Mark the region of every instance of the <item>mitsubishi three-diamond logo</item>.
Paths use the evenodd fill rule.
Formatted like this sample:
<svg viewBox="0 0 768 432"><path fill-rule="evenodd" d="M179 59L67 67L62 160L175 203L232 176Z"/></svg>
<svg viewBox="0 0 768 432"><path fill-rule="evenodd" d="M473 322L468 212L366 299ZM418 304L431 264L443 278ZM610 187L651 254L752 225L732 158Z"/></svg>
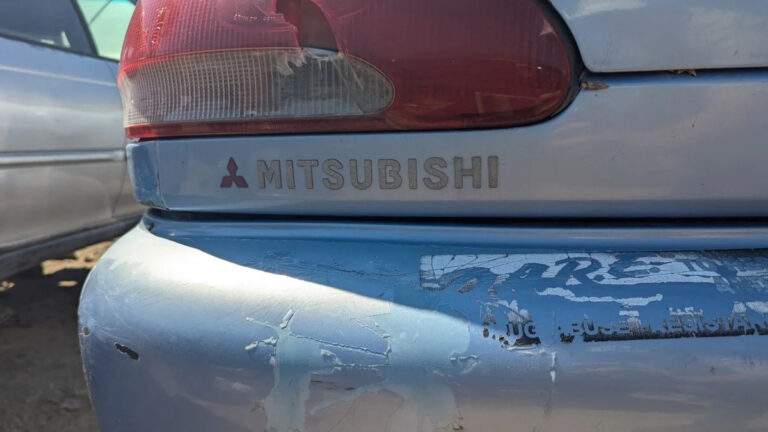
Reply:
<svg viewBox="0 0 768 432"><path fill-rule="evenodd" d="M222 179L220 187L223 188L231 188L233 184L238 188L248 188L249 186L244 177L237 175L238 166L231 156L227 165L227 170L229 174L224 176Z"/></svg>

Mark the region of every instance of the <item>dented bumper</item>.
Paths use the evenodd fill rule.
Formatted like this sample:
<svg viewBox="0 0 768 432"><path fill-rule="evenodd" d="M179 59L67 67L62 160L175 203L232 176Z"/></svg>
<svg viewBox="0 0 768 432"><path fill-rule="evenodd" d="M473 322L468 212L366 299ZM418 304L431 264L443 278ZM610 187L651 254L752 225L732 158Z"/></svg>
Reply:
<svg viewBox="0 0 768 432"><path fill-rule="evenodd" d="M474 227L470 226L251 222L181 222L152 215L112 247L89 276L80 306L81 345L92 398L103 431L170 430L267 431L430 431L434 430L507 431L756 431L768 429L768 249L768 228L762 226L665 228Z"/></svg>

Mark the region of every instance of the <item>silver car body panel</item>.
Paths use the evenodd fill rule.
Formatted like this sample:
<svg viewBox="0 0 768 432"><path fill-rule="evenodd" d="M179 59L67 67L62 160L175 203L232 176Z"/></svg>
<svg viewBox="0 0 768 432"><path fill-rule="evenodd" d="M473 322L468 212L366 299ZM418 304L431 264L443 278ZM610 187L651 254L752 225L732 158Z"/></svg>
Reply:
<svg viewBox="0 0 768 432"><path fill-rule="evenodd" d="M0 61L0 81L2 90L0 102L2 109L0 142L4 151L44 151L120 149L125 142L122 124L122 106L116 84L116 77L108 66L109 61L0 37L0 51L6 54Z"/></svg>
<svg viewBox="0 0 768 432"><path fill-rule="evenodd" d="M750 248L768 246L768 232L764 226L667 228L577 228L383 224L252 222L178 222L152 216L111 248L89 276L80 304L80 339L90 390L102 430L273 431L431 431L435 430L508 431L763 431L766 427L768 361L768 253Z"/></svg>
<svg viewBox="0 0 768 432"><path fill-rule="evenodd" d="M608 88L597 91L582 91L565 111L551 121L528 127L495 130L212 138L151 141L128 146L138 200L157 207L185 211L321 215L390 216L586 217L715 217L768 215L768 176L764 136L768 135L768 123L756 113L768 112L768 72L764 71L705 72L697 77L662 74L646 76L607 76L601 79ZM428 161L443 161L444 183L424 170ZM357 162L357 180L351 174L351 161ZM455 175L458 168L464 169L463 178ZM400 171L395 179L393 165ZM470 170L477 160L477 171Z"/></svg>
<svg viewBox="0 0 768 432"><path fill-rule="evenodd" d="M113 221L113 210L116 198L123 185L123 178L120 174L121 163L116 162L109 163L95 163L39 166L16 168L0 168L0 205L2 209L0 213L0 247L4 249L17 247L45 240L63 234L79 231Z"/></svg>
<svg viewBox="0 0 768 432"><path fill-rule="evenodd" d="M768 4L763 0L550 0L564 19L574 36L586 67L593 72L664 71L669 70L756 67L768 67Z"/></svg>
<svg viewBox="0 0 768 432"><path fill-rule="evenodd" d="M122 197L131 191L126 168L121 104L115 81L115 75L109 61L0 37L0 97L0 251L44 241L59 236L109 224L123 217L140 212L142 208L136 203L127 202Z"/></svg>

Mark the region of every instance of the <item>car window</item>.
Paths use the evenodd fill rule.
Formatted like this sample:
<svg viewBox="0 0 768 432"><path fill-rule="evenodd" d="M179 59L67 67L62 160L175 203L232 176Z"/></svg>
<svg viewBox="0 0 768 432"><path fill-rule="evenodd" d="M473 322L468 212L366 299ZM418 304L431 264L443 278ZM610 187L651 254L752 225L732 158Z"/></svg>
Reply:
<svg viewBox="0 0 768 432"><path fill-rule="evenodd" d="M129 0L77 0L77 1L95 44L98 56L119 61L124 37L135 6L133 1Z"/></svg>
<svg viewBox="0 0 768 432"><path fill-rule="evenodd" d="M66 0L0 0L0 35L21 39L66 49L82 53L91 54L91 49L87 35L82 27L77 12L70 1Z"/></svg>

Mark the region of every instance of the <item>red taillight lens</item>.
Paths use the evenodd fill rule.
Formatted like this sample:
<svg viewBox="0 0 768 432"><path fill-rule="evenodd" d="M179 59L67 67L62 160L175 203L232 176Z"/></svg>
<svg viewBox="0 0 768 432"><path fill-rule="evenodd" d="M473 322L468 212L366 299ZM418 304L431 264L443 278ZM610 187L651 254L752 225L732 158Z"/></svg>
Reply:
<svg viewBox="0 0 768 432"><path fill-rule="evenodd" d="M127 136L134 138L188 135L450 129L509 126L533 123L553 115L565 102L573 84L573 62L564 36L536 0L140 0L127 34L118 81L124 103Z"/></svg>

